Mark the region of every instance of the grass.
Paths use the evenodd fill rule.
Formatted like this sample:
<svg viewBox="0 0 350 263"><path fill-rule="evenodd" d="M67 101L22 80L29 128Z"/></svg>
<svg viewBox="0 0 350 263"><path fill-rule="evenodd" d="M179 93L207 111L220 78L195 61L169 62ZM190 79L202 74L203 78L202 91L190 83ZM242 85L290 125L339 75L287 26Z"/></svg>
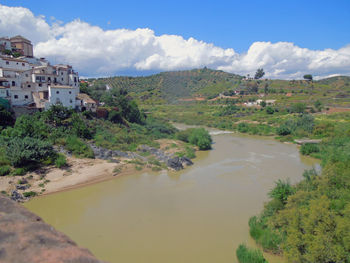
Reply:
<svg viewBox="0 0 350 263"><path fill-rule="evenodd" d="M261 251L257 249L253 249L249 248L245 245L244 244L240 244L236 251L236 255L240 263L268 263L268 261L264 258L262 253Z"/></svg>

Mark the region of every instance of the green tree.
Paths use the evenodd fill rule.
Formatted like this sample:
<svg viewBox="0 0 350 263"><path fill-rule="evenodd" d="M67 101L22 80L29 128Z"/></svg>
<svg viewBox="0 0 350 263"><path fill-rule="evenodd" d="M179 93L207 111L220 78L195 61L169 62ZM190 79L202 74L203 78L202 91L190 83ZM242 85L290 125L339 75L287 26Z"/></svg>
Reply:
<svg viewBox="0 0 350 263"><path fill-rule="evenodd" d="M258 79L262 78L265 74L264 70L262 69L264 68L261 68L257 69L257 70L255 74L254 79Z"/></svg>
<svg viewBox="0 0 350 263"><path fill-rule="evenodd" d="M311 74L307 74L303 76L304 79L310 81L314 80L313 79L313 76Z"/></svg>
<svg viewBox="0 0 350 263"><path fill-rule="evenodd" d="M16 167L21 167L26 166L32 164L37 164L41 161L48 158L52 157L54 155L54 151L52 146L49 142L34 138L27 137L23 138L15 137L10 140L7 144L6 151L7 156L12 165Z"/></svg>

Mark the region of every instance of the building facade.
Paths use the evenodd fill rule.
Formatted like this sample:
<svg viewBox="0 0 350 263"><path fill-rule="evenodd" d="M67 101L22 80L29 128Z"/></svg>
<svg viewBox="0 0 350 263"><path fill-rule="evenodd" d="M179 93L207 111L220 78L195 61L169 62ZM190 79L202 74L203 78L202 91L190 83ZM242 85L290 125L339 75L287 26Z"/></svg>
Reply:
<svg viewBox="0 0 350 263"><path fill-rule="evenodd" d="M0 56L0 97L8 100L13 107L26 107L31 109L35 109L43 110L47 109L52 105L59 104L72 109L96 111L96 102L91 99L87 94L80 94L79 83L79 74L69 65L51 65L46 59L33 57L32 46L30 41L20 36L17 36L10 39L13 51L21 52L24 56L15 58L5 52ZM0 38L0 45L8 47L8 38Z"/></svg>

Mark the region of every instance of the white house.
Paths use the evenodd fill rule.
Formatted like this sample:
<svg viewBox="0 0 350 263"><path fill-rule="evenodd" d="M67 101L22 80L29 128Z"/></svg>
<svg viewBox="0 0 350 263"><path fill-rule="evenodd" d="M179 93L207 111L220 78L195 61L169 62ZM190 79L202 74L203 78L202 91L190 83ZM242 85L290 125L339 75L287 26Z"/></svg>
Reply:
<svg viewBox="0 0 350 263"><path fill-rule="evenodd" d="M76 101L77 91L75 87L67 86L59 86L49 85L48 90L48 102L46 102L45 107L47 110L51 105L55 105L59 104L64 106L65 107L75 109L76 105Z"/></svg>

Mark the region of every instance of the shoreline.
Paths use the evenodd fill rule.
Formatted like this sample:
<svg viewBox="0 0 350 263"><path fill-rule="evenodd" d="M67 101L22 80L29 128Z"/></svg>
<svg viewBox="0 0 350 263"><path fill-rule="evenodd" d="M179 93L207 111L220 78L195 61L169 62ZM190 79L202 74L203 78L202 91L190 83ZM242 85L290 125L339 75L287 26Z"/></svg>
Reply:
<svg viewBox="0 0 350 263"><path fill-rule="evenodd" d="M105 181L118 177L147 172L155 172L167 169L172 170L171 168L158 164L158 166L153 164L148 160L144 160L125 158L111 159L113 160L79 158L71 157L67 157L67 166L62 168L51 166L44 167L22 176L0 177L0 191L10 196L15 190L21 198L14 199L21 202L26 202L33 198L75 189ZM182 151L184 147L184 143L173 140L162 140L157 141L160 143L160 150L167 154L173 154L178 151ZM23 193L35 193L31 196L23 198ZM168 146L176 144L176 148ZM187 167L186 163L183 168Z"/></svg>

